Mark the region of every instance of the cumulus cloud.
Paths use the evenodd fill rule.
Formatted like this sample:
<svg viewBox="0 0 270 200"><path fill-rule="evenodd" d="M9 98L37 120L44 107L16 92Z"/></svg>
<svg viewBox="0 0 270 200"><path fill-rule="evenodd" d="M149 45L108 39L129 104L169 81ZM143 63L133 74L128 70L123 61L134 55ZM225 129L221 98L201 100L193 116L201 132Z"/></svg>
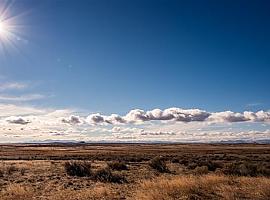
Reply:
<svg viewBox="0 0 270 200"><path fill-rule="evenodd" d="M195 121L205 121L211 114L203 110L197 109L190 109L172 108L168 108L170 109L165 109L163 112L163 116L165 116L165 121L166 119L168 120L173 119L176 121L190 122Z"/></svg>
<svg viewBox="0 0 270 200"><path fill-rule="evenodd" d="M92 114L87 117L86 120L88 123L93 125L96 124L103 123L105 122L104 117L105 116L103 116L99 113L95 113L97 114Z"/></svg>
<svg viewBox="0 0 270 200"><path fill-rule="evenodd" d="M148 121L161 120L172 120L185 122L198 121L203 121L207 119L210 115L211 114L207 112L202 110L196 109L188 109L172 108L171 108L163 110L159 109L155 109L150 111L146 111L139 109L135 109L128 112L125 116L121 116L116 114L113 114L109 116L101 115L100 113L92 114L87 117L87 121L92 124L105 123L114 124L135 123Z"/></svg>
<svg viewBox="0 0 270 200"><path fill-rule="evenodd" d="M23 118L22 117L18 117L12 116L7 118L6 117L6 121L9 123L14 124L25 125L31 123L31 121Z"/></svg>
<svg viewBox="0 0 270 200"><path fill-rule="evenodd" d="M134 140L164 140L178 141L201 140L231 139L248 138L269 138L269 132L260 132L270 128L270 111L266 111L250 112L251 111L239 112L226 111L218 112L210 112L199 109L188 109L176 108L145 110L138 109L130 110L127 114L121 115L116 114L104 115L100 113L94 113L86 117L78 115L78 111L67 109L41 108L20 105L4 104L0 104L0 143L5 135L21 135L27 142L35 137L39 139L44 139L60 137L64 139L68 138L70 139L77 138L80 140L87 138L92 141L96 139L104 140L111 137L116 140L120 139L127 140L130 138ZM259 127L250 122L257 122L264 125ZM255 133L248 133L251 128L259 131ZM246 122L239 126L236 122ZM148 123L153 121L156 123ZM181 123L173 123L175 122L183 122Z"/></svg>
<svg viewBox="0 0 270 200"><path fill-rule="evenodd" d="M210 117L209 118L209 119L214 121L217 122L241 122L250 120L249 118L245 117L245 115L241 113L236 113L229 111L224 111L226 112L222 112L212 113Z"/></svg>
<svg viewBox="0 0 270 200"><path fill-rule="evenodd" d="M64 123L66 123L72 125L81 124L82 122L82 121L79 116L72 115L67 118L63 118L61 121Z"/></svg>
<svg viewBox="0 0 270 200"><path fill-rule="evenodd" d="M270 112L261 111L255 112L246 111L242 113L239 113L230 111L226 111L224 112L220 112L212 113L208 120L210 120L218 122L243 122L247 121L256 122L270 122Z"/></svg>
<svg viewBox="0 0 270 200"><path fill-rule="evenodd" d="M185 123L192 122L243 122L247 121L258 122L270 122L270 112L260 111L256 112L252 112L246 111L242 113L234 112L230 111L216 112L208 112L203 110L197 109L183 109L174 107L163 110L159 109L149 110L151 111L145 111L140 109L136 109L129 111L126 115L122 116L114 114L108 116L99 114L101 113L92 114L87 117L87 122L91 124L121 124L136 123L140 123L150 121L168 121L187 122Z"/></svg>
<svg viewBox="0 0 270 200"><path fill-rule="evenodd" d="M105 117L103 117L105 122L111 124L121 124L126 123L126 120L122 117L121 116L116 114L112 114L112 115Z"/></svg>

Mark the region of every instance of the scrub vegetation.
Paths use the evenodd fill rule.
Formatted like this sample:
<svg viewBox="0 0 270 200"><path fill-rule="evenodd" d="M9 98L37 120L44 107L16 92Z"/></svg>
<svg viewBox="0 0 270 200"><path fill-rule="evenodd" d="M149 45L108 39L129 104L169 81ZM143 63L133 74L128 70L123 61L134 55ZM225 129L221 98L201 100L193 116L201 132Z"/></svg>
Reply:
<svg viewBox="0 0 270 200"><path fill-rule="evenodd" d="M111 200L115 199L146 200L183 199L190 200L217 199L231 200L248 199L261 200L270 199L270 145L246 144L236 145L175 144L64 144L42 145L2 145L0 153L0 200L23 200L27 199L54 200L77 200L100 199Z"/></svg>

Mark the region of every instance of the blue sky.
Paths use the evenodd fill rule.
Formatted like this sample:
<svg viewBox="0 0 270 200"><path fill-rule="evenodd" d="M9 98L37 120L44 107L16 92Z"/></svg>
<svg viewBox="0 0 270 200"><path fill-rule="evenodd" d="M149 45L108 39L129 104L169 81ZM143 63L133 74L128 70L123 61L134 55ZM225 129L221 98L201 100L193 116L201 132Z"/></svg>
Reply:
<svg viewBox="0 0 270 200"><path fill-rule="evenodd" d="M113 113L123 116L133 109L142 109L146 112L156 108L163 110L173 107L185 109L200 109L211 113L229 111L242 114L246 111L258 112L262 110L268 114L270 95L269 90L270 54L270 3L266 1L153 1L149 0L145 1L61 0L23 0L7 1L1 0L0 5L0 13L12 28L12 35L2 34L2 38L9 37L9 41L1 40L0 67L0 104L39 109L47 113L57 110L70 110L66 113L86 116L97 112L108 116ZM237 130L260 131L269 131L268 117L262 121L256 122L236 123ZM160 124L148 125L148 129L154 126L156 131L161 131ZM13 113L12 117L22 117L22 113ZM253 128L245 128L248 123ZM135 126L128 124L129 128Z"/></svg>

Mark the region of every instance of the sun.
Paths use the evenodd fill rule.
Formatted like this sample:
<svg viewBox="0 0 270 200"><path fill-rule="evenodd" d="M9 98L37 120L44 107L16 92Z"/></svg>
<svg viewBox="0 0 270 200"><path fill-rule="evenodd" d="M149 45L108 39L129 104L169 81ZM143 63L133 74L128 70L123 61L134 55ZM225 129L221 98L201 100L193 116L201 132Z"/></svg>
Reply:
<svg viewBox="0 0 270 200"><path fill-rule="evenodd" d="M1 21L0 22L0 37L4 35L7 30L6 29L5 23Z"/></svg>
<svg viewBox="0 0 270 200"><path fill-rule="evenodd" d="M2 22L0 22L0 34L3 32L4 28L4 26Z"/></svg>
<svg viewBox="0 0 270 200"><path fill-rule="evenodd" d="M12 42L16 41L14 40L14 35L11 29L10 30L10 25L8 21L4 20L0 20L0 46L2 42L2 45L12 45Z"/></svg>
<svg viewBox="0 0 270 200"><path fill-rule="evenodd" d="M6 3L2 4L1 5L2 1L0 0L0 52L0 56L5 56L9 54L10 52L14 53L14 50L18 52L20 52L20 44L24 44L23 41L25 41L23 37L22 36L22 31L24 27L20 17L24 16L24 12L20 13L16 13L11 9L14 8L14 1L7 1Z"/></svg>

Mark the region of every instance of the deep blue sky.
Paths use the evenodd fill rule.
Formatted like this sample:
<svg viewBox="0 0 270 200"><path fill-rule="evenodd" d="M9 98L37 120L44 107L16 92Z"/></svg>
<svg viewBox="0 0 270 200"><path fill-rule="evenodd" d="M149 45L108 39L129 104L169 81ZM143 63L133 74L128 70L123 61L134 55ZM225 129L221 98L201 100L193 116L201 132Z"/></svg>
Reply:
<svg viewBox="0 0 270 200"><path fill-rule="evenodd" d="M18 0L13 3L11 11L13 15L24 14L17 17L21 37L27 39L28 43L18 42L16 51L8 49L8 55L0 55L1 64L0 71L8 80L19 81L27 81L33 84L30 92L41 93L50 96L45 100L32 102L41 106L82 108L91 111L99 111L103 113L124 113L134 108L150 109L155 108L165 108L174 106L185 108L199 108L211 111L231 110L235 111L269 109L270 103L270 5L269 1L191 1L147 0L141 1L121 0L106 1L100 0L45 0L41 1L31 0Z"/></svg>

